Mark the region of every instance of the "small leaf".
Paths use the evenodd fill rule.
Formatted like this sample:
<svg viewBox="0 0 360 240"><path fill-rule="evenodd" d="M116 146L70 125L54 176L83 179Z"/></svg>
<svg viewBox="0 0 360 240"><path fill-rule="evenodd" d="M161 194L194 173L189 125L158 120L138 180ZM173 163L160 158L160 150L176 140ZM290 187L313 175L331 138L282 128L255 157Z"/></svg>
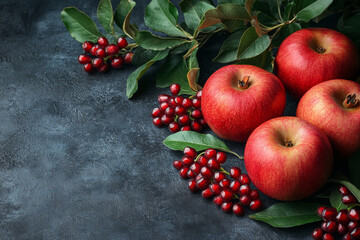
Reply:
<svg viewBox="0 0 360 240"><path fill-rule="evenodd" d="M192 95L195 93L194 92L190 87L188 83L187 78L188 69L184 59L181 55L169 55L165 62L161 68L158 72L156 76L156 86L161 88L168 87L172 84L174 83L178 83L180 85L181 89L180 94L185 94Z"/></svg>
<svg viewBox="0 0 360 240"><path fill-rule="evenodd" d="M334 179L330 179L329 182L333 182L341 184L347 187L350 191L356 198L360 203L360 191L356 186L349 182L345 180Z"/></svg>
<svg viewBox="0 0 360 240"><path fill-rule="evenodd" d="M127 80L126 94L128 98L131 98L133 95L138 89L138 82L140 79L145 73L155 62L163 59L168 55L169 51L169 49L158 52L157 54L154 58L138 68L133 72L130 74Z"/></svg>
<svg viewBox="0 0 360 240"><path fill-rule="evenodd" d="M143 48L157 51L166 49L167 48L172 48L184 43L188 42L190 42L185 39L177 38L162 38L158 36L156 36L151 33L147 31L141 31L137 33L135 37L135 41Z"/></svg>
<svg viewBox="0 0 360 240"><path fill-rule="evenodd" d="M284 12L283 20L284 18L285 22L286 20L290 20L290 18L292 18L291 14L294 7L295 6L295 2L293 1L291 2L290 3L286 5Z"/></svg>
<svg viewBox="0 0 360 240"><path fill-rule="evenodd" d="M254 27L249 27L243 34L241 38L237 53L237 59L245 59L254 57L259 55L267 49L270 45L270 39L268 35L264 35L260 37L258 36Z"/></svg>
<svg viewBox="0 0 360 240"><path fill-rule="evenodd" d="M336 186L331 192L330 196L330 200L331 206L336 208L338 211L344 209L348 208L347 207L346 205L342 203L342 197L337 188Z"/></svg>
<svg viewBox="0 0 360 240"><path fill-rule="evenodd" d="M321 218L317 216L316 211L321 204L300 202L285 202L281 203L275 204L264 210L248 217L270 224L272 226L280 228L286 228L303 225L309 223L316 222L321 220Z"/></svg>
<svg viewBox="0 0 360 240"><path fill-rule="evenodd" d="M218 54L214 59L213 61L221 63L227 63L235 61L237 58L237 53L241 37L244 31L240 30L231 34L223 43L220 50Z"/></svg>
<svg viewBox="0 0 360 240"><path fill-rule="evenodd" d="M76 8L74 7L69 7L64 9L61 13L61 18L65 26L73 38L78 41L82 43L86 41L89 41L96 42L98 38L102 36L102 35L97 28L94 22L87 15Z"/></svg>
<svg viewBox="0 0 360 240"><path fill-rule="evenodd" d="M281 28L278 34L272 41L273 45L277 46L278 47L288 36L297 31L301 29L301 25L298 23L292 22L294 23L292 23Z"/></svg>
<svg viewBox="0 0 360 240"><path fill-rule="evenodd" d="M136 26L130 23L130 19L132 11L134 8L136 4L134 1L128 0L127 10L128 9L130 9L127 13L123 22L122 28L125 34L129 37L133 39L138 31Z"/></svg>
<svg viewBox="0 0 360 240"><path fill-rule="evenodd" d="M179 29L177 21L178 19L178 12L175 6L168 0L153 0L146 6L145 17L145 24L153 30L165 33L170 36L187 37L183 31Z"/></svg>
<svg viewBox="0 0 360 240"><path fill-rule="evenodd" d="M163 142L167 147L173 150L177 150L182 151L186 147L191 147L198 151L207 150L205 149L212 148L225 152L229 152L230 150L223 141L220 140L210 134L203 134L191 131L182 131L168 136Z"/></svg>
<svg viewBox="0 0 360 240"><path fill-rule="evenodd" d="M197 28L201 21L201 20L205 13L207 11L215 8L212 4L212 2L208 0L182 0L179 5L184 15L185 21L188 27L191 31L193 33Z"/></svg>
<svg viewBox="0 0 360 240"><path fill-rule="evenodd" d="M187 74L188 83L191 89L196 92L202 89L202 87L197 83L199 78L200 70L199 65L197 59L198 46L197 42L194 42L193 45L196 46L196 49L192 52L187 60L187 65L189 70L190 69Z"/></svg>
<svg viewBox="0 0 360 240"><path fill-rule="evenodd" d="M250 22L252 18L244 7L240 5L234 4L223 4L214 9L210 10L206 12L202 21L199 27L200 30L213 25L217 24L222 23L229 32L233 32L237 30L243 26L245 22Z"/></svg>
<svg viewBox="0 0 360 240"><path fill-rule="evenodd" d="M125 20L130 12L135 6L136 4L134 1L130 0L121 0L116 9L114 15L114 20L117 26L119 26L122 30Z"/></svg>
<svg viewBox="0 0 360 240"><path fill-rule="evenodd" d="M349 162L349 175L352 183L359 188L360 188L360 148L354 155L350 157Z"/></svg>
<svg viewBox="0 0 360 240"><path fill-rule="evenodd" d="M111 2L111 0L101 0L99 3L97 10L97 17L100 23L108 34L116 35L115 34L113 23L114 24L113 10Z"/></svg>
<svg viewBox="0 0 360 240"><path fill-rule="evenodd" d="M327 7L334 1L332 0L318 0L314 2L301 10L297 13L296 18L299 20L307 23L308 22L312 19L318 16L323 12L324 12Z"/></svg>
<svg viewBox="0 0 360 240"><path fill-rule="evenodd" d="M245 1L246 0L219 0L218 3L218 5L229 3L235 4L244 5Z"/></svg>

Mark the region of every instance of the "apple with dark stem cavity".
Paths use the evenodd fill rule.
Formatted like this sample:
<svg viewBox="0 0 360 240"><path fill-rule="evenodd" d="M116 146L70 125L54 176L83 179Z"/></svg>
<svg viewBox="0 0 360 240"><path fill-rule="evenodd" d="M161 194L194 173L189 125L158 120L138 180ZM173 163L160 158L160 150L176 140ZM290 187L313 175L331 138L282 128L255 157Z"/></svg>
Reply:
<svg viewBox="0 0 360 240"><path fill-rule="evenodd" d="M277 117L282 115L286 104L286 96L284 87L279 79L273 74L255 66L247 65L229 65L219 69L209 77L205 84L202 92L201 107L204 118L211 129L220 137L224 139L240 142L245 142L253 130L262 123L272 118Z"/></svg>
<svg viewBox="0 0 360 240"><path fill-rule="evenodd" d="M282 42L278 50L275 60L275 70L276 74L284 84L285 88L289 90L296 98L300 99L303 94L313 86L323 81L340 78L353 80L359 75L359 55L356 46L352 43L350 39L341 33L330 29L322 28L309 28L300 30L292 34Z"/></svg>
<svg viewBox="0 0 360 240"><path fill-rule="evenodd" d="M327 135L333 146L334 151L338 158L346 158L355 153L360 147L360 84L352 81L341 79L335 79L318 84L310 89L301 99L298 105L296 115L301 118L309 122L323 130Z"/></svg>
<svg viewBox="0 0 360 240"><path fill-rule="evenodd" d="M318 191L325 183L330 176L333 166L333 153L331 145L327 137L324 132L315 126L297 117L278 117L270 120L262 124L252 132L246 144L244 156L245 166L249 176L256 187L266 195L279 200L286 201L293 201L302 199L311 195Z"/></svg>

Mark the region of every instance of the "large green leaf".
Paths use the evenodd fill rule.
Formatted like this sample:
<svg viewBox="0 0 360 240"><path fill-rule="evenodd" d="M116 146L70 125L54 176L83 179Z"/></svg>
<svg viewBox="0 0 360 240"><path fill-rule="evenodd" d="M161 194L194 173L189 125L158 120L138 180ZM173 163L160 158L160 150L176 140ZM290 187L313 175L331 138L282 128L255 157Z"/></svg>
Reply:
<svg viewBox="0 0 360 240"><path fill-rule="evenodd" d="M133 24L132 25L130 21L131 15L131 14L136 4L134 1L129 1L127 4L126 10L130 9L127 13L123 22L122 29L127 36L133 39L138 31L137 27Z"/></svg>
<svg viewBox="0 0 360 240"><path fill-rule="evenodd" d="M130 0L121 0L116 9L114 15L114 20L117 26L123 29L123 27L125 20L128 16L136 4L134 1Z"/></svg>
<svg viewBox="0 0 360 240"><path fill-rule="evenodd" d="M246 59L255 57L259 55L265 51L270 45L271 40L270 39L268 35L266 34L260 37L258 36L254 27L249 27L243 34L241 38L237 53L237 59Z"/></svg>
<svg viewBox="0 0 360 240"><path fill-rule="evenodd" d="M143 48L157 51L166 49L167 48L172 48L184 43L189 42L188 40L179 38L162 38L158 36L156 36L151 33L147 31L141 31L137 33L135 37L135 41Z"/></svg>
<svg viewBox="0 0 360 240"><path fill-rule="evenodd" d="M223 43L220 50L218 54L214 59L213 61L221 63L229 63L235 61L237 58L237 54L240 41L242 35L244 31L240 30L231 34Z"/></svg>
<svg viewBox="0 0 360 240"><path fill-rule="evenodd" d="M61 18L65 26L69 32L72 37L76 40L82 43L86 41L91 41L96 42L98 38L102 35L97 28L94 22L87 15L76 8L74 7L69 7L64 9L61 13Z"/></svg>
<svg viewBox="0 0 360 240"><path fill-rule="evenodd" d="M185 21L189 29L192 33L196 30L201 21L201 20L205 13L207 11L215 8L210 0L182 0L180 3L180 7L184 15Z"/></svg>
<svg viewBox="0 0 360 240"><path fill-rule="evenodd" d="M360 188L360 148L354 155L350 157L349 162L349 172L350 178L352 183L359 188Z"/></svg>
<svg viewBox="0 0 360 240"><path fill-rule="evenodd" d="M286 38L293 33L301 29L301 25L298 23L294 22L281 28L278 34L272 41L273 45L277 46L278 48L285 38Z"/></svg>
<svg viewBox="0 0 360 240"><path fill-rule="evenodd" d="M312 19L318 16L325 11L325 9L334 1L332 0L317 0L304 8L297 13L296 18L299 20L304 22L308 22Z"/></svg>
<svg viewBox="0 0 360 240"><path fill-rule="evenodd" d="M188 83L187 78L188 69L185 61L182 55L169 55L165 62L161 68L158 72L156 76L156 86L161 88L168 87L172 84L174 83L178 83L181 87L180 95L181 94L185 94L192 95L195 93L194 92L190 87Z"/></svg>
<svg viewBox="0 0 360 240"><path fill-rule="evenodd" d="M242 59L235 62L237 64L242 64L253 65L262 68L267 71L272 72L273 70L273 64L274 58L270 50L268 49L261 54L255 57L247 59Z"/></svg>
<svg viewBox="0 0 360 240"><path fill-rule="evenodd" d="M303 225L309 223L316 222L321 220L321 218L317 216L316 211L321 204L312 203L296 202L284 202L282 203L275 204L265 210L249 216L249 217L269 224L272 226L280 228L286 228Z"/></svg>
<svg viewBox="0 0 360 240"><path fill-rule="evenodd" d="M210 134L203 134L191 131L182 131L177 133L170 135L163 141L164 145L173 150L177 150L182 151L186 147L191 147L198 151L207 150L205 149L211 148L227 152L231 151L226 144L222 141Z"/></svg>
<svg viewBox="0 0 360 240"><path fill-rule="evenodd" d="M215 9L210 10L206 12L203 18L199 28L200 30L213 25L222 23L229 32L233 32L243 27L245 22L250 22L252 18L244 7L238 4L231 4L227 3L229 4L224 4L220 5Z"/></svg>
<svg viewBox="0 0 360 240"><path fill-rule="evenodd" d="M138 90L138 82L140 79L151 66L156 62L163 59L168 55L169 51L168 49L156 53L158 54L151 60L144 64L138 68L133 72L130 74L127 80L126 93L127 97L130 98L132 97L134 93Z"/></svg>
<svg viewBox="0 0 360 240"><path fill-rule="evenodd" d="M97 10L97 17L100 23L103 27L107 33L114 35L115 35L114 26L114 21L113 10L111 2L111 0L101 0L99 3Z"/></svg>
<svg viewBox="0 0 360 240"><path fill-rule="evenodd" d="M138 67L146 63L155 57L159 52L160 51L148 50L150 49L145 49L139 46L135 49L134 54L132 60L132 64Z"/></svg>
<svg viewBox="0 0 360 240"><path fill-rule="evenodd" d="M178 20L178 12L175 6L168 0L153 0L146 6L145 17L145 24L153 30L165 33L170 36L188 37L179 27L177 22Z"/></svg>

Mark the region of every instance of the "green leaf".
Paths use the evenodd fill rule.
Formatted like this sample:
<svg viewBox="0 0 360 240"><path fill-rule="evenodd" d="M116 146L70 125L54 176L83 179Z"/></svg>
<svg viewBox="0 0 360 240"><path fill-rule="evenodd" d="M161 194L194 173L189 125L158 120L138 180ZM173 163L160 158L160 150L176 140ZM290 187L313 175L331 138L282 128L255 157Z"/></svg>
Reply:
<svg viewBox="0 0 360 240"><path fill-rule="evenodd" d="M126 18L127 18L129 14L135 6L136 4L134 1L130 0L121 0L116 9L114 15L114 20L116 24L116 25L122 29Z"/></svg>
<svg viewBox="0 0 360 240"><path fill-rule="evenodd" d="M242 59L238 61L236 61L236 64L240 64L253 65L262 68L267 71L272 72L273 71L274 63L273 65L274 59L274 58L270 50L271 49L268 49L261 54L255 57L247 59Z"/></svg>
<svg viewBox="0 0 360 240"><path fill-rule="evenodd" d="M169 55L165 62L161 68L158 72L156 76L156 86L161 88L168 87L172 84L174 83L178 83L181 87L180 95L181 94L185 94L192 95L195 93L194 92L190 87L188 83L187 78L188 69L185 61L182 55Z"/></svg>
<svg viewBox="0 0 360 240"><path fill-rule="evenodd" d="M308 22L312 19L318 16L323 12L324 12L327 7L334 1L332 0L318 0L299 11L296 16L297 19L304 22Z"/></svg>
<svg viewBox="0 0 360 240"><path fill-rule="evenodd" d="M212 5L212 1L208 0L182 0L179 5L184 15L185 21L191 33L194 33L201 21L201 20L205 13L206 11L216 8Z"/></svg>
<svg viewBox="0 0 360 240"><path fill-rule="evenodd" d="M132 64L136 66L140 66L153 59L159 52L160 51L155 51L147 49L145 49L139 46L135 49L134 54L132 60Z"/></svg>
<svg viewBox="0 0 360 240"><path fill-rule="evenodd" d="M171 54L180 54L184 53L184 52L189 50L189 47L190 49L192 44L191 42L187 42L185 43L180 45L175 47L176 48L171 49L170 55Z"/></svg>
<svg viewBox="0 0 360 240"><path fill-rule="evenodd" d="M278 34L272 41L273 45L274 45L278 47L285 39L286 38L293 33L301 29L302 29L300 24L294 22L281 28Z"/></svg>
<svg viewBox="0 0 360 240"><path fill-rule="evenodd" d="M254 27L249 27L243 34L241 38L237 53L237 59L246 59L254 57L259 55L263 52L270 46L270 41L271 43L269 36L266 34L260 37L258 36Z"/></svg>
<svg viewBox="0 0 360 240"><path fill-rule="evenodd" d="M347 207L346 205L342 203L342 197L338 190L337 186L336 188L333 188L330 195L330 200L331 206L336 208L338 211L344 209L348 208Z"/></svg>
<svg viewBox="0 0 360 240"><path fill-rule="evenodd" d="M134 1L128 0L127 4L123 12L124 14L126 9L127 13L123 21L122 29L127 36L133 39L135 36L138 30L136 26L135 25L130 23L130 19L132 11L134 8L136 4Z"/></svg>
<svg viewBox="0 0 360 240"><path fill-rule="evenodd" d="M238 47L239 47L241 37L244 31L240 30L231 34L223 43L220 50L218 54L213 60L213 61L221 63L227 63L235 61L237 58Z"/></svg>
<svg viewBox="0 0 360 240"><path fill-rule="evenodd" d="M98 38L102 36L102 35L97 28L94 22L87 15L76 8L74 7L67 7L69 8L64 8L64 9L61 13L61 18L65 26L69 32L72 37L76 40L82 43L86 41L89 41L96 42Z"/></svg>
<svg viewBox="0 0 360 240"><path fill-rule="evenodd" d="M235 4L244 5L245 1L246 0L219 0L218 3L218 5L229 3Z"/></svg>
<svg viewBox="0 0 360 240"><path fill-rule="evenodd" d="M205 149L212 148L225 152L229 152L230 150L223 141L220 140L210 134L203 134L191 131L182 131L168 136L163 142L167 147L173 150L177 150L182 151L186 147L191 147L198 151L207 150Z"/></svg>
<svg viewBox="0 0 360 240"><path fill-rule="evenodd" d="M354 155L350 157L349 162L349 173L350 179L353 184L359 188L360 188L360 150L358 150Z"/></svg>
<svg viewBox="0 0 360 240"><path fill-rule="evenodd" d="M158 36L156 36L151 33L147 31L141 31L137 33L135 37L135 41L143 48L157 51L175 47L181 44L188 42L190 42L185 39L177 38L162 38Z"/></svg>
<svg viewBox="0 0 360 240"><path fill-rule="evenodd" d="M293 11L294 6L295 8L295 2L293 1L291 2L290 3L286 5L284 12L284 14L283 18L286 22L286 20L290 20L293 16L291 14Z"/></svg>
<svg viewBox="0 0 360 240"><path fill-rule="evenodd" d="M175 6L168 0L153 0L146 6L145 17L145 24L153 30L165 33L170 36L187 37L187 36L178 26L177 19L178 21L178 12Z"/></svg>
<svg viewBox="0 0 360 240"><path fill-rule="evenodd" d="M215 9L210 10L206 12L199 27L199 30L203 29L207 27L212 26L216 24L222 23L229 32L233 32L243 27L245 22L250 22L252 18L251 17L243 6L236 4L231 4L227 3L229 4L224 4L220 5Z"/></svg>
<svg viewBox="0 0 360 240"><path fill-rule="evenodd" d="M198 47L198 43L197 42L193 42L193 47L197 47L195 49L190 55L187 60L187 65L189 70L187 74L187 77L188 83L191 89L197 92L198 91L201 89L200 85L197 84L200 73L200 70L197 58Z"/></svg>
<svg viewBox="0 0 360 240"><path fill-rule="evenodd" d="M158 54L151 60L144 64L138 68L133 72L130 74L127 80L126 93L127 97L130 98L132 97L134 93L138 90L138 82L140 79L151 66L156 62L163 59L168 55L169 51L168 49L156 53Z"/></svg>
<svg viewBox="0 0 360 240"><path fill-rule="evenodd" d="M111 2L111 0L101 0L99 3L97 10L97 17L100 23L103 27L107 33L114 35L115 35L114 26L113 27L114 21L113 10Z"/></svg>
<svg viewBox="0 0 360 240"><path fill-rule="evenodd" d="M300 202L285 202L281 203L275 204L265 210L249 216L251 218L257 220L262 221L269 224L274 227L282 228L286 228L303 225L309 223L316 222L321 220L321 218L317 216L316 211L321 204Z"/></svg>
<svg viewBox="0 0 360 240"><path fill-rule="evenodd" d="M360 191L356 186L349 182L345 180L334 179L330 179L329 182L333 182L341 184L347 187L350 191L357 199L360 203Z"/></svg>
<svg viewBox="0 0 360 240"><path fill-rule="evenodd" d="M337 26L339 31L350 37L353 42L357 45L358 49L360 49L360 29L359 25L360 19L360 13L359 13L348 16L342 16L339 20Z"/></svg>

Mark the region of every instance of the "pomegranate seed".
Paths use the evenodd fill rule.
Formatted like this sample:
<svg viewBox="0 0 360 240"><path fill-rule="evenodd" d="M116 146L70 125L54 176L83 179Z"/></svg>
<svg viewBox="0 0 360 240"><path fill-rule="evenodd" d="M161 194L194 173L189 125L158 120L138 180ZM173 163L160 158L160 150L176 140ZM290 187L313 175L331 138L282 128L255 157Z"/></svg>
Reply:
<svg viewBox="0 0 360 240"><path fill-rule="evenodd" d="M214 175L214 181L218 183L219 183L223 180L226 179L226 174L222 172L216 172Z"/></svg>
<svg viewBox="0 0 360 240"><path fill-rule="evenodd" d="M349 222L348 213L349 212L345 209L341 210L340 210L337 215L336 217L336 221L340 223L345 223L345 224Z"/></svg>
<svg viewBox="0 0 360 240"><path fill-rule="evenodd" d="M348 231L348 229L346 225L344 224L339 223L337 229L337 233L340 235L345 235Z"/></svg>
<svg viewBox="0 0 360 240"><path fill-rule="evenodd" d="M112 56L118 54L119 50L119 47L118 46L114 44L111 44L105 47L105 51L108 56Z"/></svg>
<svg viewBox="0 0 360 240"><path fill-rule="evenodd" d="M193 159L195 159L197 157L197 153L195 149L190 147L185 147L183 151L184 155L189 157Z"/></svg>
<svg viewBox="0 0 360 240"><path fill-rule="evenodd" d="M312 232L312 236L314 240L320 240L322 238L323 234L323 230L321 228L317 228Z"/></svg>
<svg viewBox="0 0 360 240"><path fill-rule="evenodd" d="M94 45L94 43L89 41L85 41L82 45L82 47L85 52L90 53L91 49Z"/></svg>
<svg viewBox="0 0 360 240"><path fill-rule="evenodd" d="M356 222L350 221L347 226L350 232L351 231L354 229L359 226L359 222Z"/></svg>
<svg viewBox="0 0 360 240"><path fill-rule="evenodd" d="M118 45L120 49L126 48L128 44L127 40L125 38L121 37L119 37L119 39L117 41L117 45Z"/></svg>
<svg viewBox="0 0 360 240"><path fill-rule="evenodd" d="M233 206L232 210L235 215L240 216L244 215L244 210L243 205L242 207L239 203L235 203Z"/></svg>
<svg viewBox="0 0 360 240"><path fill-rule="evenodd" d="M323 223L322 221L321 228L322 230L326 232L327 232L327 225L326 227L327 222L325 220Z"/></svg>
<svg viewBox="0 0 360 240"><path fill-rule="evenodd" d="M96 51L95 56L96 56L100 58L103 58L107 56L105 50L101 48L100 48Z"/></svg>
<svg viewBox="0 0 360 240"><path fill-rule="evenodd" d="M94 69L91 63L87 63L83 65L84 71L88 73L91 73Z"/></svg>
<svg viewBox="0 0 360 240"><path fill-rule="evenodd" d="M170 93L174 96L178 95L181 89L180 85L176 83L175 83L171 85L170 88Z"/></svg>
<svg viewBox="0 0 360 240"><path fill-rule="evenodd" d="M332 220L327 222L326 221L326 226L327 232L332 233L336 232L338 226L337 225L336 221Z"/></svg>
<svg viewBox="0 0 360 240"><path fill-rule="evenodd" d="M97 41L97 42L100 46L104 48L105 47L110 43L108 42L107 38L103 37L100 37Z"/></svg>
<svg viewBox="0 0 360 240"><path fill-rule="evenodd" d="M152 114L151 114L153 118L159 117L162 116L162 112L160 108L157 107L152 110Z"/></svg>
<svg viewBox="0 0 360 240"><path fill-rule="evenodd" d="M181 131L191 131L191 127L189 126L183 126L181 129Z"/></svg>
<svg viewBox="0 0 360 240"><path fill-rule="evenodd" d="M334 236L333 235L329 233L325 233L323 236L323 240L334 240Z"/></svg>
<svg viewBox="0 0 360 240"><path fill-rule="evenodd" d="M234 195L231 191L227 190L222 190L220 194L222 198L226 201L228 201L232 200L232 199Z"/></svg>
<svg viewBox="0 0 360 240"><path fill-rule="evenodd" d="M187 173L189 169L187 168L189 167L184 167L180 169L179 173L181 177L185 179L188 178Z"/></svg>
<svg viewBox="0 0 360 240"><path fill-rule="evenodd" d="M177 122L173 122L169 124L169 129L171 133L175 133L179 131L180 131L180 126Z"/></svg>
<svg viewBox="0 0 360 240"><path fill-rule="evenodd" d="M231 183L232 182L228 179L224 179L219 183L223 190L224 189L228 189L230 187Z"/></svg>
<svg viewBox="0 0 360 240"><path fill-rule="evenodd" d="M122 68L124 61L122 57L116 57L112 59L111 62L111 66L116 69L118 69Z"/></svg>
<svg viewBox="0 0 360 240"><path fill-rule="evenodd" d="M199 189L204 190L209 187L210 183L210 180L206 178L202 177L200 179L196 181L196 184Z"/></svg>
<svg viewBox="0 0 360 240"><path fill-rule="evenodd" d="M190 179L188 183L188 186L191 192L195 192L198 191L198 188L197 188L195 179Z"/></svg>
<svg viewBox="0 0 360 240"><path fill-rule="evenodd" d="M171 124L174 120L174 117L168 117L170 116L163 115L161 118L162 123L165 125L170 125L170 122Z"/></svg>
<svg viewBox="0 0 360 240"><path fill-rule="evenodd" d="M174 108L170 107L167 107L165 110L165 115L170 116L168 117L173 117L175 115L175 111Z"/></svg>
<svg viewBox="0 0 360 240"><path fill-rule="evenodd" d="M177 96L174 98L176 106L181 106L184 98L181 96Z"/></svg>
<svg viewBox="0 0 360 240"><path fill-rule="evenodd" d="M163 112L164 111L171 106L170 105L168 102L163 102L160 104L160 108Z"/></svg>
<svg viewBox="0 0 360 240"><path fill-rule="evenodd" d="M346 195L342 197L342 202L347 205L355 204L357 201L357 199L352 195Z"/></svg>
<svg viewBox="0 0 360 240"><path fill-rule="evenodd" d="M221 206L224 202L224 201L220 195L216 196L215 196L213 200L213 201L217 206Z"/></svg>
<svg viewBox="0 0 360 240"><path fill-rule="evenodd" d="M196 94L196 98L199 99L201 99L202 95L202 90L199 90Z"/></svg>
<svg viewBox="0 0 360 240"><path fill-rule="evenodd" d="M167 102L170 98L170 96L166 94L159 94L158 97L158 102L160 103Z"/></svg>
<svg viewBox="0 0 360 240"><path fill-rule="evenodd" d="M210 159L207 164L208 168L212 170L216 170L220 169L221 166L220 165L215 159Z"/></svg>
<svg viewBox="0 0 360 240"><path fill-rule="evenodd" d="M129 52L125 54L124 59L124 63L127 64L131 64L132 62L133 57L134 53L133 52Z"/></svg>
<svg viewBox="0 0 360 240"><path fill-rule="evenodd" d="M202 118L198 120L200 124L204 127L208 126L207 125L206 120L205 122L204 118Z"/></svg>
<svg viewBox="0 0 360 240"><path fill-rule="evenodd" d="M203 176L207 178L211 178L213 175L214 174L213 171L206 167L202 167L201 170L202 177Z"/></svg>
<svg viewBox="0 0 360 240"><path fill-rule="evenodd" d="M243 184L248 184L248 186L251 182L249 176L246 174L241 174L239 180L240 178L240 183Z"/></svg>
<svg viewBox="0 0 360 240"><path fill-rule="evenodd" d="M201 158L198 159L198 163L203 167L207 166L207 163L208 161L203 155L199 157Z"/></svg>
<svg viewBox="0 0 360 240"><path fill-rule="evenodd" d="M201 100L196 98L192 99L192 106L197 109L200 108L201 108Z"/></svg>
<svg viewBox="0 0 360 240"><path fill-rule="evenodd" d="M187 173L187 176L192 179L196 178L197 176L197 174L191 170L189 169Z"/></svg>
<svg viewBox="0 0 360 240"><path fill-rule="evenodd" d="M214 195L210 188L208 188L202 191L202 197L206 199L213 197Z"/></svg>
<svg viewBox="0 0 360 240"><path fill-rule="evenodd" d="M99 69L99 72L103 73L107 72L110 68L108 64L105 63L97 69Z"/></svg>
<svg viewBox="0 0 360 240"><path fill-rule="evenodd" d="M98 69L102 66L104 65L104 60L101 58L96 58L94 59L93 59L92 63L93 67Z"/></svg>
<svg viewBox="0 0 360 240"><path fill-rule="evenodd" d="M255 200L260 198L260 195L258 190L254 189L253 191L252 189L249 195L252 200Z"/></svg>
<svg viewBox="0 0 360 240"><path fill-rule="evenodd" d="M239 181L235 180L233 181L232 181L230 185L230 189L233 191L231 192L238 193L241 187L241 185Z"/></svg>
<svg viewBox="0 0 360 240"><path fill-rule="evenodd" d="M216 155L217 153L215 149L207 149L205 152L204 156L208 159L216 157Z"/></svg>
<svg viewBox="0 0 360 240"><path fill-rule="evenodd" d="M240 194L243 195L249 195L251 189L250 189L249 185L245 184L241 186L239 190Z"/></svg>
<svg viewBox="0 0 360 240"><path fill-rule="evenodd" d="M325 208L322 212L322 219L323 217L324 221L328 221L333 220L335 219L337 214L337 210L335 208L331 207L329 208Z"/></svg>
<svg viewBox="0 0 360 240"><path fill-rule="evenodd" d="M180 170L183 166L182 162L178 160L175 160L173 163L174 168L177 168L175 169Z"/></svg>
<svg viewBox="0 0 360 240"><path fill-rule="evenodd" d="M350 234L351 238L354 239L360 239L360 228L358 227L357 227L351 231Z"/></svg>
<svg viewBox="0 0 360 240"><path fill-rule="evenodd" d="M238 167L231 167L230 171L230 175L233 179L238 180L241 174L241 169Z"/></svg>
<svg viewBox="0 0 360 240"><path fill-rule="evenodd" d="M212 183L209 188L210 188L214 195L220 195L221 191L221 187L219 183Z"/></svg>
<svg viewBox="0 0 360 240"><path fill-rule="evenodd" d="M176 115L181 116L187 113L185 112L187 111L186 108L185 108L181 106L177 106L176 105L175 110Z"/></svg>
<svg viewBox="0 0 360 240"><path fill-rule="evenodd" d="M90 56L85 54L81 54L80 56L79 54L78 61L81 65L82 64L90 63L91 62L91 58Z"/></svg>
<svg viewBox="0 0 360 240"><path fill-rule="evenodd" d="M196 109L191 112L191 117L195 118L196 119L202 118L202 113L200 109Z"/></svg>
<svg viewBox="0 0 360 240"><path fill-rule="evenodd" d="M321 206L317 208L317 215L320 217L322 217L322 211L327 207L323 206Z"/></svg>
<svg viewBox="0 0 360 240"><path fill-rule="evenodd" d="M190 171L191 170L195 173L196 173L197 176L199 174L201 170L201 166L197 163L193 163L190 167ZM202 175L205 177L207 176Z"/></svg>
<svg viewBox="0 0 360 240"><path fill-rule="evenodd" d="M153 124L158 127L162 127L163 125L162 120L161 122L161 118L157 117L153 119Z"/></svg>
<svg viewBox="0 0 360 240"><path fill-rule="evenodd" d="M182 115L184 116L180 116L178 119L178 121L181 125L185 126L189 125L190 121L191 121L189 116L187 115ZM188 130L191 130L191 128L192 127L188 126L190 129Z"/></svg>
<svg viewBox="0 0 360 240"><path fill-rule="evenodd" d="M182 107L183 107L187 109L191 107L192 106L192 102L191 99L187 98L184 98L182 103Z"/></svg>
<svg viewBox="0 0 360 240"><path fill-rule="evenodd" d="M218 163L223 164L225 163L227 159L227 155L223 152L218 152L216 156L216 159Z"/></svg>
<svg viewBox="0 0 360 240"><path fill-rule="evenodd" d="M194 161L194 159L190 157L186 156L183 156L181 162L182 160L182 163L183 165L188 167L192 165Z"/></svg>
<svg viewBox="0 0 360 240"><path fill-rule="evenodd" d="M190 125L191 125L192 130L197 132L201 132L201 131L203 127L198 121L194 120L195 121L191 121Z"/></svg>
<svg viewBox="0 0 360 240"><path fill-rule="evenodd" d="M357 209L354 208L348 211L348 216L351 221L358 222L360 219L360 211Z"/></svg>
<svg viewBox="0 0 360 240"><path fill-rule="evenodd" d="M176 107L177 105L175 101L175 98L171 97L169 100L169 104L173 107Z"/></svg>
<svg viewBox="0 0 360 240"><path fill-rule="evenodd" d="M91 55L96 56L96 51L102 47L98 44L96 44L91 48L90 53Z"/></svg>
<svg viewBox="0 0 360 240"><path fill-rule="evenodd" d="M347 233L343 236L343 240L352 240L351 235L350 237L350 233Z"/></svg>
<svg viewBox="0 0 360 240"><path fill-rule="evenodd" d="M221 209L226 213L227 213L231 212L233 205L231 202L225 202L221 205Z"/></svg>
<svg viewBox="0 0 360 240"><path fill-rule="evenodd" d="M243 195L245 196L240 196L239 200L240 204L244 206L248 206L250 204L251 200L251 198L247 195Z"/></svg>
<svg viewBox="0 0 360 240"><path fill-rule="evenodd" d="M262 201L259 199L257 199L250 202L250 209L254 211L260 210L262 207Z"/></svg>
<svg viewBox="0 0 360 240"><path fill-rule="evenodd" d="M350 193L349 189L346 187L342 185L342 187L341 185L338 189L340 193L342 196L349 195Z"/></svg>

